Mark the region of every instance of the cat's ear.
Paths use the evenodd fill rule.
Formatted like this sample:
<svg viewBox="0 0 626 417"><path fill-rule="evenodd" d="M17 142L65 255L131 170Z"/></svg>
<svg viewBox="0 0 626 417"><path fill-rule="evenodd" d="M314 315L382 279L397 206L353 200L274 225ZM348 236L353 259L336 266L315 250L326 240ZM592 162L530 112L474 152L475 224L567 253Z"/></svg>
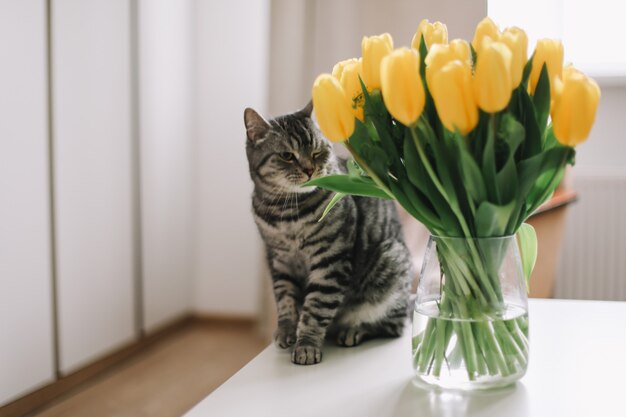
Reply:
<svg viewBox="0 0 626 417"><path fill-rule="evenodd" d="M264 138L270 128L270 126L268 122L254 110L251 108L246 108L244 112L244 121L248 140L254 143Z"/></svg>
<svg viewBox="0 0 626 417"><path fill-rule="evenodd" d="M306 106L302 109L299 112L310 118L313 110L313 104L311 99Z"/></svg>

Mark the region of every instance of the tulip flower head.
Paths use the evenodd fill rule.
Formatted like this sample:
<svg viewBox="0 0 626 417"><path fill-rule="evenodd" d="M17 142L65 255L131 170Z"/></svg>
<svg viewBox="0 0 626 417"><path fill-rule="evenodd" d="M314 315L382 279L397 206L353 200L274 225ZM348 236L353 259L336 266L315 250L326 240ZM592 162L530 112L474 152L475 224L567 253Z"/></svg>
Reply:
<svg viewBox="0 0 626 417"><path fill-rule="evenodd" d="M355 120L351 103L348 97L337 79L330 74L322 74L317 77L314 83L312 90L312 99L318 122L321 131L329 140L338 142L347 140L351 136L354 131L355 125Z"/></svg>
<svg viewBox="0 0 626 417"><path fill-rule="evenodd" d="M554 135L561 144L573 147L585 141L588 137L594 122L601 94L597 82L572 67L566 67L563 72L563 79L556 78L555 86L556 96L551 114Z"/></svg>
<svg viewBox="0 0 626 417"><path fill-rule="evenodd" d="M440 44L434 44L429 51L425 59L426 69L426 80L429 87L432 85L432 81L433 75L449 62L453 60L459 60L471 64L470 51L469 45L466 41L459 39L455 39L446 45Z"/></svg>
<svg viewBox="0 0 626 417"><path fill-rule="evenodd" d="M506 28L502 34L501 41L510 49L512 54L511 69L511 80L513 89L517 88L521 82L523 74L523 71L528 59L527 53L528 43L528 39L526 33L521 29L516 27Z"/></svg>
<svg viewBox="0 0 626 417"><path fill-rule="evenodd" d="M363 81L369 91L380 89L381 85L380 74L380 67L382 59L393 50L393 40L390 34L385 33L378 36L364 37L361 44L362 50L362 75Z"/></svg>
<svg viewBox="0 0 626 417"><path fill-rule="evenodd" d="M511 70L512 53L504 43L498 42L494 42L489 38L484 38L480 53L477 57L477 61L474 74L473 85L474 93L476 101L479 107L486 112L491 113L497 112L505 108L508 104L512 95Z"/></svg>
<svg viewBox="0 0 626 417"><path fill-rule="evenodd" d="M358 61L355 57L350 59L344 60L339 62L335 64L332 70L332 74L337 80L341 80L341 78L344 68L348 65L354 63Z"/></svg>
<svg viewBox="0 0 626 417"><path fill-rule="evenodd" d="M382 86L381 90L386 108L393 117L404 125L409 126L415 123L421 115L424 108L425 100L425 94L419 70L419 54L416 49L401 48L394 51L383 59L381 66L381 78Z"/></svg>
<svg viewBox="0 0 626 417"><path fill-rule="evenodd" d="M452 60L445 65L433 74L430 86L431 91L439 117L443 125L450 131L457 131L463 135L465 135L475 128L479 119L479 112L474 97L472 89L472 71L471 66L466 60Z"/></svg>
<svg viewBox="0 0 626 417"><path fill-rule="evenodd" d="M495 41L500 41L501 33L498 27L489 17L485 17L477 26L475 32L474 37L472 41L472 45L477 54L480 54L483 44L483 38L488 37Z"/></svg>
<svg viewBox="0 0 626 417"><path fill-rule="evenodd" d="M362 68L361 59L357 60L352 60L343 66L340 78L338 78L342 87L351 103L355 117L362 121L364 120L363 109L364 100L362 87L360 81L361 68Z"/></svg>
<svg viewBox="0 0 626 417"><path fill-rule="evenodd" d="M427 19L423 19L419 24L411 43L412 48L419 50L422 35L424 38L427 49L436 44L448 44L448 34L446 25L438 21L431 24Z"/></svg>

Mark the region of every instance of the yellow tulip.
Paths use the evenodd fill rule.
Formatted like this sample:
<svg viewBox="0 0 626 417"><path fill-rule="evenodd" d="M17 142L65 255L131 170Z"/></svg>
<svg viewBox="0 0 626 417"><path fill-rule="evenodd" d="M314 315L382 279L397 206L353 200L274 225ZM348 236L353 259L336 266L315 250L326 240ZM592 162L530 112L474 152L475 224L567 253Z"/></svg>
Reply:
<svg viewBox="0 0 626 417"><path fill-rule="evenodd" d="M569 64L565 65L562 70L560 79L563 80L574 77L579 76L584 76L584 74L573 66L570 62Z"/></svg>
<svg viewBox="0 0 626 417"><path fill-rule="evenodd" d="M431 24L427 19L423 19L419 24L415 34L412 39L411 46L419 51L420 44L422 35L423 35L427 49L430 49L433 44L447 44L448 40L448 34L446 25L438 21Z"/></svg>
<svg viewBox="0 0 626 417"><path fill-rule="evenodd" d="M472 42L472 45L478 56L481 52L483 45L483 38L488 37L495 41L499 41L501 36L501 32L497 26L489 17L485 17L477 26L475 32Z"/></svg>
<svg viewBox="0 0 626 417"><path fill-rule="evenodd" d="M449 62L453 60L459 60L471 64L469 44L465 41L460 39L455 39L446 45L436 44L429 50L425 59L426 69L426 78L428 86L431 87L433 75Z"/></svg>
<svg viewBox="0 0 626 417"><path fill-rule="evenodd" d="M319 126L323 134L329 139L336 142L347 140L354 133L355 121L350 100L346 95L338 80L330 74L322 74L317 77L314 83L312 90L312 99Z"/></svg>
<svg viewBox="0 0 626 417"><path fill-rule="evenodd" d="M474 97L472 89L472 71L471 66L467 61L453 60L446 64L433 75L432 84L430 85L431 91L439 117L446 128L451 131L458 131L463 135L465 135L475 128L479 119L479 112Z"/></svg>
<svg viewBox="0 0 626 417"><path fill-rule="evenodd" d="M455 53L459 60L466 62L471 65L471 53L469 44L466 40L460 39L456 39L450 42L449 46Z"/></svg>
<svg viewBox="0 0 626 417"><path fill-rule="evenodd" d="M355 116L362 122L364 118L363 113L363 108L364 100L362 87L360 83L359 76L361 72L361 60L353 60L345 64L342 69L341 76L339 79L340 83L348 98L350 99L352 108Z"/></svg>
<svg viewBox="0 0 626 417"><path fill-rule="evenodd" d="M553 129L556 138L561 144L573 147L587 139L592 128L599 103L601 92L596 82L575 69L571 68L567 70L562 81L558 78L556 89L558 93L555 100L553 109L551 113Z"/></svg>
<svg viewBox="0 0 626 417"><path fill-rule="evenodd" d="M524 68L527 62L528 56L527 57L528 39L526 33L521 29L516 27L512 27L507 29L502 33L501 40L510 50L512 54L511 69L511 74L512 88L514 89L518 87L521 82Z"/></svg>
<svg viewBox="0 0 626 417"><path fill-rule="evenodd" d="M508 104L512 95L511 80L511 67L512 53L506 45L500 42L495 42L485 39L482 45L480 54L477 58L473 82L474 96L479 107L486 112L493 113L504 109Z"/></svg>
<svg viewBox="0 0 626 417"><path fill-rule="evenodd" d="M423 112L425 101L425 94L419 70L419 54L416 49L401 48L394 51L383 59L381 66L381 78L382 86L381 90L386 108L393 117L404 125L409 126L415 123Z"/></svg>
<svg viewBox="0 0 626 417"><path fill-rule="evenodd" d="M344 60L339 62L335 64L332 70L332 74L337 80L341 80L341 76L343 72L345 66L358 61L355 57L350 59Z"/></svg>
<svg viewBox="0 0 626 417"><path fill-rule="evenodd" d="M393 40L390 34L386 33L378 36L366 37L362 38L362 78L368 90L371 91L375 89L379 89L381 85L380 76L380 67L382 59L393 50Z"/></svg>
<svg viewBox="0 0 626 417"><path fill-rule="evenodd" d="M563 46L560 41L551 39L539 39L535 49L530 78L530 93L534 94L540 75L541 70L544 63L546 64L551 88L551 93L552 97L555 93L554 89L555 77L560 77L563 66Z"/></svg>

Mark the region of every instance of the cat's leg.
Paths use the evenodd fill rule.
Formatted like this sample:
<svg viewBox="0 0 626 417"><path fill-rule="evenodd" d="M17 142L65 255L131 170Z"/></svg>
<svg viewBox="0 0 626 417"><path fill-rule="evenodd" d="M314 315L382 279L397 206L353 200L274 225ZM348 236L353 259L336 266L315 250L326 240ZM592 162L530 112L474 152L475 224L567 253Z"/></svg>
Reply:
<svg viewBox="0 0 626 417"><path fill-rule="evenodd" d="M365 340L377 337L400 337L403 331L409 311L408 305L410 282L410 262L404 245L396 240L389 240L381 243L378 251L371 257L375 260L368 268L359 289L359 300L348 304L341 316L337 321L337 335L336 340L338 345L348 347L356 346Z"/></svg>
<svg viewBox="0 0 626 417"><path fill-rule="evenodd" d="M298 320L298 304L301 294L300 282L296 279L286 272L282 272L280 266L275 266L272 270L273 289L277 308L277 314L278 324L274 336L274 342L280 348L285 349L293 345L296 341L296 332Z"/></svg>
<svg viewBox="0 0 626 417"><path fill-rule="evenodd" d="M408 316L407 304L398 299L399 303L395 308L386 312L381 317L375 311L376 317L364 310L371 309L373 306L363 305L356 309L351 323L343 323L338 325L336 341L339 346L348 347L358 346L361 342L369 339L379 337L397 337L401 336Z"/></svg>
<svg viewBox="0 0 626 417"><path fill-rule="evenodd" d="M307 365L321 362L322 353L321 349L329 326L333 320L344 300L347 286L351 275L351 265L349 252L340 252L340 253L328 255L312 265L310 279L305 291L305 298L297 329L297 341L292 356L292 361L297 364Z"/></svg>
<svg viewBox="0 0 626 417"><path fill-rule="evenodd" d="M367 338L369 334L366 327L361 325L356 325L348 327L343 327L338 330L336 341L339 346L350 347L356 346L358 345Z"/></svg>

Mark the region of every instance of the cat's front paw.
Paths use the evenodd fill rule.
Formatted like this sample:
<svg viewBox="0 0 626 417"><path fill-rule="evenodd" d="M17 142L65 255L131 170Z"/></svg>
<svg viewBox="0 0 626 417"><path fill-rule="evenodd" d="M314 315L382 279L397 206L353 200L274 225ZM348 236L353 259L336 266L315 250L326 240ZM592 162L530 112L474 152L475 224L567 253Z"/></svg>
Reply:
<svg viewBox="0 0 626 417"><path fill-rule="evenodd" d="M309 365L316 364L321 362L322 355L321 348L316 347L312 346L301 346L297 345L294 349L292 353L292 362L296 364L303 365Z"/></svg>
<svg viewBox="0 0 626 417"><path fill-rule="evenodd" d="M363 341L365 334L363 330L358 327L351 327L340 330L337 335L337 344L341 346L347 347L351 347L359 345Z"/></svg>
<svg viewBox="0 0 626 417"><path fill-rule="evenodd" d="M275 345L282 349L285 349L293 345L296 341L296 330L295 326L279 326L274 335L274 341Z"/></svg>

